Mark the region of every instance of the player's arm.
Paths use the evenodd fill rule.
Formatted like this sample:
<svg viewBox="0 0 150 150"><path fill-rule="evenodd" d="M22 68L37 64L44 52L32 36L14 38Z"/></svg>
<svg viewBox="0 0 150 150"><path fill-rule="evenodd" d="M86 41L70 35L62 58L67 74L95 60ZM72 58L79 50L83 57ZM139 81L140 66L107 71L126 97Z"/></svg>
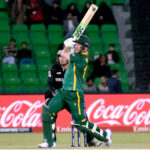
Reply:
<svg viewBox="0 0 150 150"><path fill-rule="evenodd" d="M73 42L73 38L69 38L65 40L64 43L65 46L62 52L61 56L68 60L69 62L70 60L70 54L73 53L75 43Z"/></svg>
<svg viewBox="0 0 150 150"><path fill-rule="evenodd" d="M69 61L70 61L70 52L69 51L70 47L66 46L68 47L65 46L61 54L61 56Z"/></svg>

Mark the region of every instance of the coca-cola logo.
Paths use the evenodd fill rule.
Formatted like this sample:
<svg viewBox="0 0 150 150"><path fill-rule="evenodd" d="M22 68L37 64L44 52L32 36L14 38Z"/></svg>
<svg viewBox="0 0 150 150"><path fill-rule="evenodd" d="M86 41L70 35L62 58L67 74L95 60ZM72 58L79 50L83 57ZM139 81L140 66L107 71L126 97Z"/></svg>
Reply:
<svg viewBox="0 0 150 150"><path fill-rule="evenodd" d="M41 114L39 110L42 107L43 103L39 100L38 100L34 102L33 103L27 100L17 100L12 103L7 107L0 107L0 126L5 127L40 127L42 126L41 119Z"/></svg>
<svg viewBox="0 0 150 150"><path fill-rule="evenodd" d="M134 125L138 126L142 125L142 124L146 126L150 125L150 99L139 99L135 101L134 101L129 105L117 105L109 104L107 107L104 99L99 99L97 100L91 104L87 110L87 114L90 120L94 121L95 124L100 125L105 124L113 126L118 125L116 126L120 126L124 125L127 126ZM147 110L144 109L145 105L146 106L148 105Z"/></svg>

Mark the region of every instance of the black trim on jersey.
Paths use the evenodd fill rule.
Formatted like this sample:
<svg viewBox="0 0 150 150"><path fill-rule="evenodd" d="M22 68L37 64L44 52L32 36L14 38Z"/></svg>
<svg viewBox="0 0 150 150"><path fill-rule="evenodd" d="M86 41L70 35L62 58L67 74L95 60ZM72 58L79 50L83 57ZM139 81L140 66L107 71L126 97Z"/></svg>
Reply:
<svg viewBox="0 0 150 150"><path fill-rule="evenodd" d="M58 63L54 64L50 67L50 68L48 72L48 80L47 89L45 93L45 99L50 98L52 98L56 92L56 90L62 88L62 84L65 72L62 68L60 64Z"/></svg>

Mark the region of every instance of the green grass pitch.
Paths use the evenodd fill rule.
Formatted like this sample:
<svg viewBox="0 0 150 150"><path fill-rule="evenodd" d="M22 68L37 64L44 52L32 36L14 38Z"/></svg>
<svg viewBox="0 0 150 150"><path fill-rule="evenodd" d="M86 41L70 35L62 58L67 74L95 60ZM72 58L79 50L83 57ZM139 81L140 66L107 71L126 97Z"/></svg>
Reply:
<svg viewBox="0 0 150 150"><path fill-rule="evenodd" d="M0 149L37 149L37 145L42 142L42 133L0 133ZM150 133L113 133L112 137L113 141L112 146L108 148L104 147L104 143L99 149L150 149ZM58 133L57 136L57 149L71 149L71 137L71 133ZM72 149L84 149L83 144L83 137L82 135L81 142L82 148L78 148L78 147ZM93 148L85 148L88 149L95 149ZM76 142L77 140L77 134L76 136Z"/></svg>

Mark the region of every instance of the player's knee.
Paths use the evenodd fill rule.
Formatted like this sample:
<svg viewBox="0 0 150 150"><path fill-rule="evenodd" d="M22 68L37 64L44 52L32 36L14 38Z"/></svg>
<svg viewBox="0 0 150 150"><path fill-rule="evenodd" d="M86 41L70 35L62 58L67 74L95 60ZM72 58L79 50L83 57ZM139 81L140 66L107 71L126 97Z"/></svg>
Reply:
<svg viewBox="0 0 150 150"><path fill-rule="evenodd" d="M76 123L80 125L86 125L87 121L87 119L86 118L82 118L84 119L75 120Z"/></svg>
<svg viewBox="0 0 150 150"><path fill-rule="evenodd" d="M88 128L87 124L88 126L88 121L86 120L82 122L81 121L75 122L74 120L71 124L79 130L83 132L83 133L88 131Z"/></svg>
<svg viewBox="0 0 150 150"><path fill-rule="evenodd" d="M51 113L48 107L49 106L43 105L42 114L42 121L47 121L51 123L51 124L55 123L55 122L57 115L55 113Z"/></svg>

